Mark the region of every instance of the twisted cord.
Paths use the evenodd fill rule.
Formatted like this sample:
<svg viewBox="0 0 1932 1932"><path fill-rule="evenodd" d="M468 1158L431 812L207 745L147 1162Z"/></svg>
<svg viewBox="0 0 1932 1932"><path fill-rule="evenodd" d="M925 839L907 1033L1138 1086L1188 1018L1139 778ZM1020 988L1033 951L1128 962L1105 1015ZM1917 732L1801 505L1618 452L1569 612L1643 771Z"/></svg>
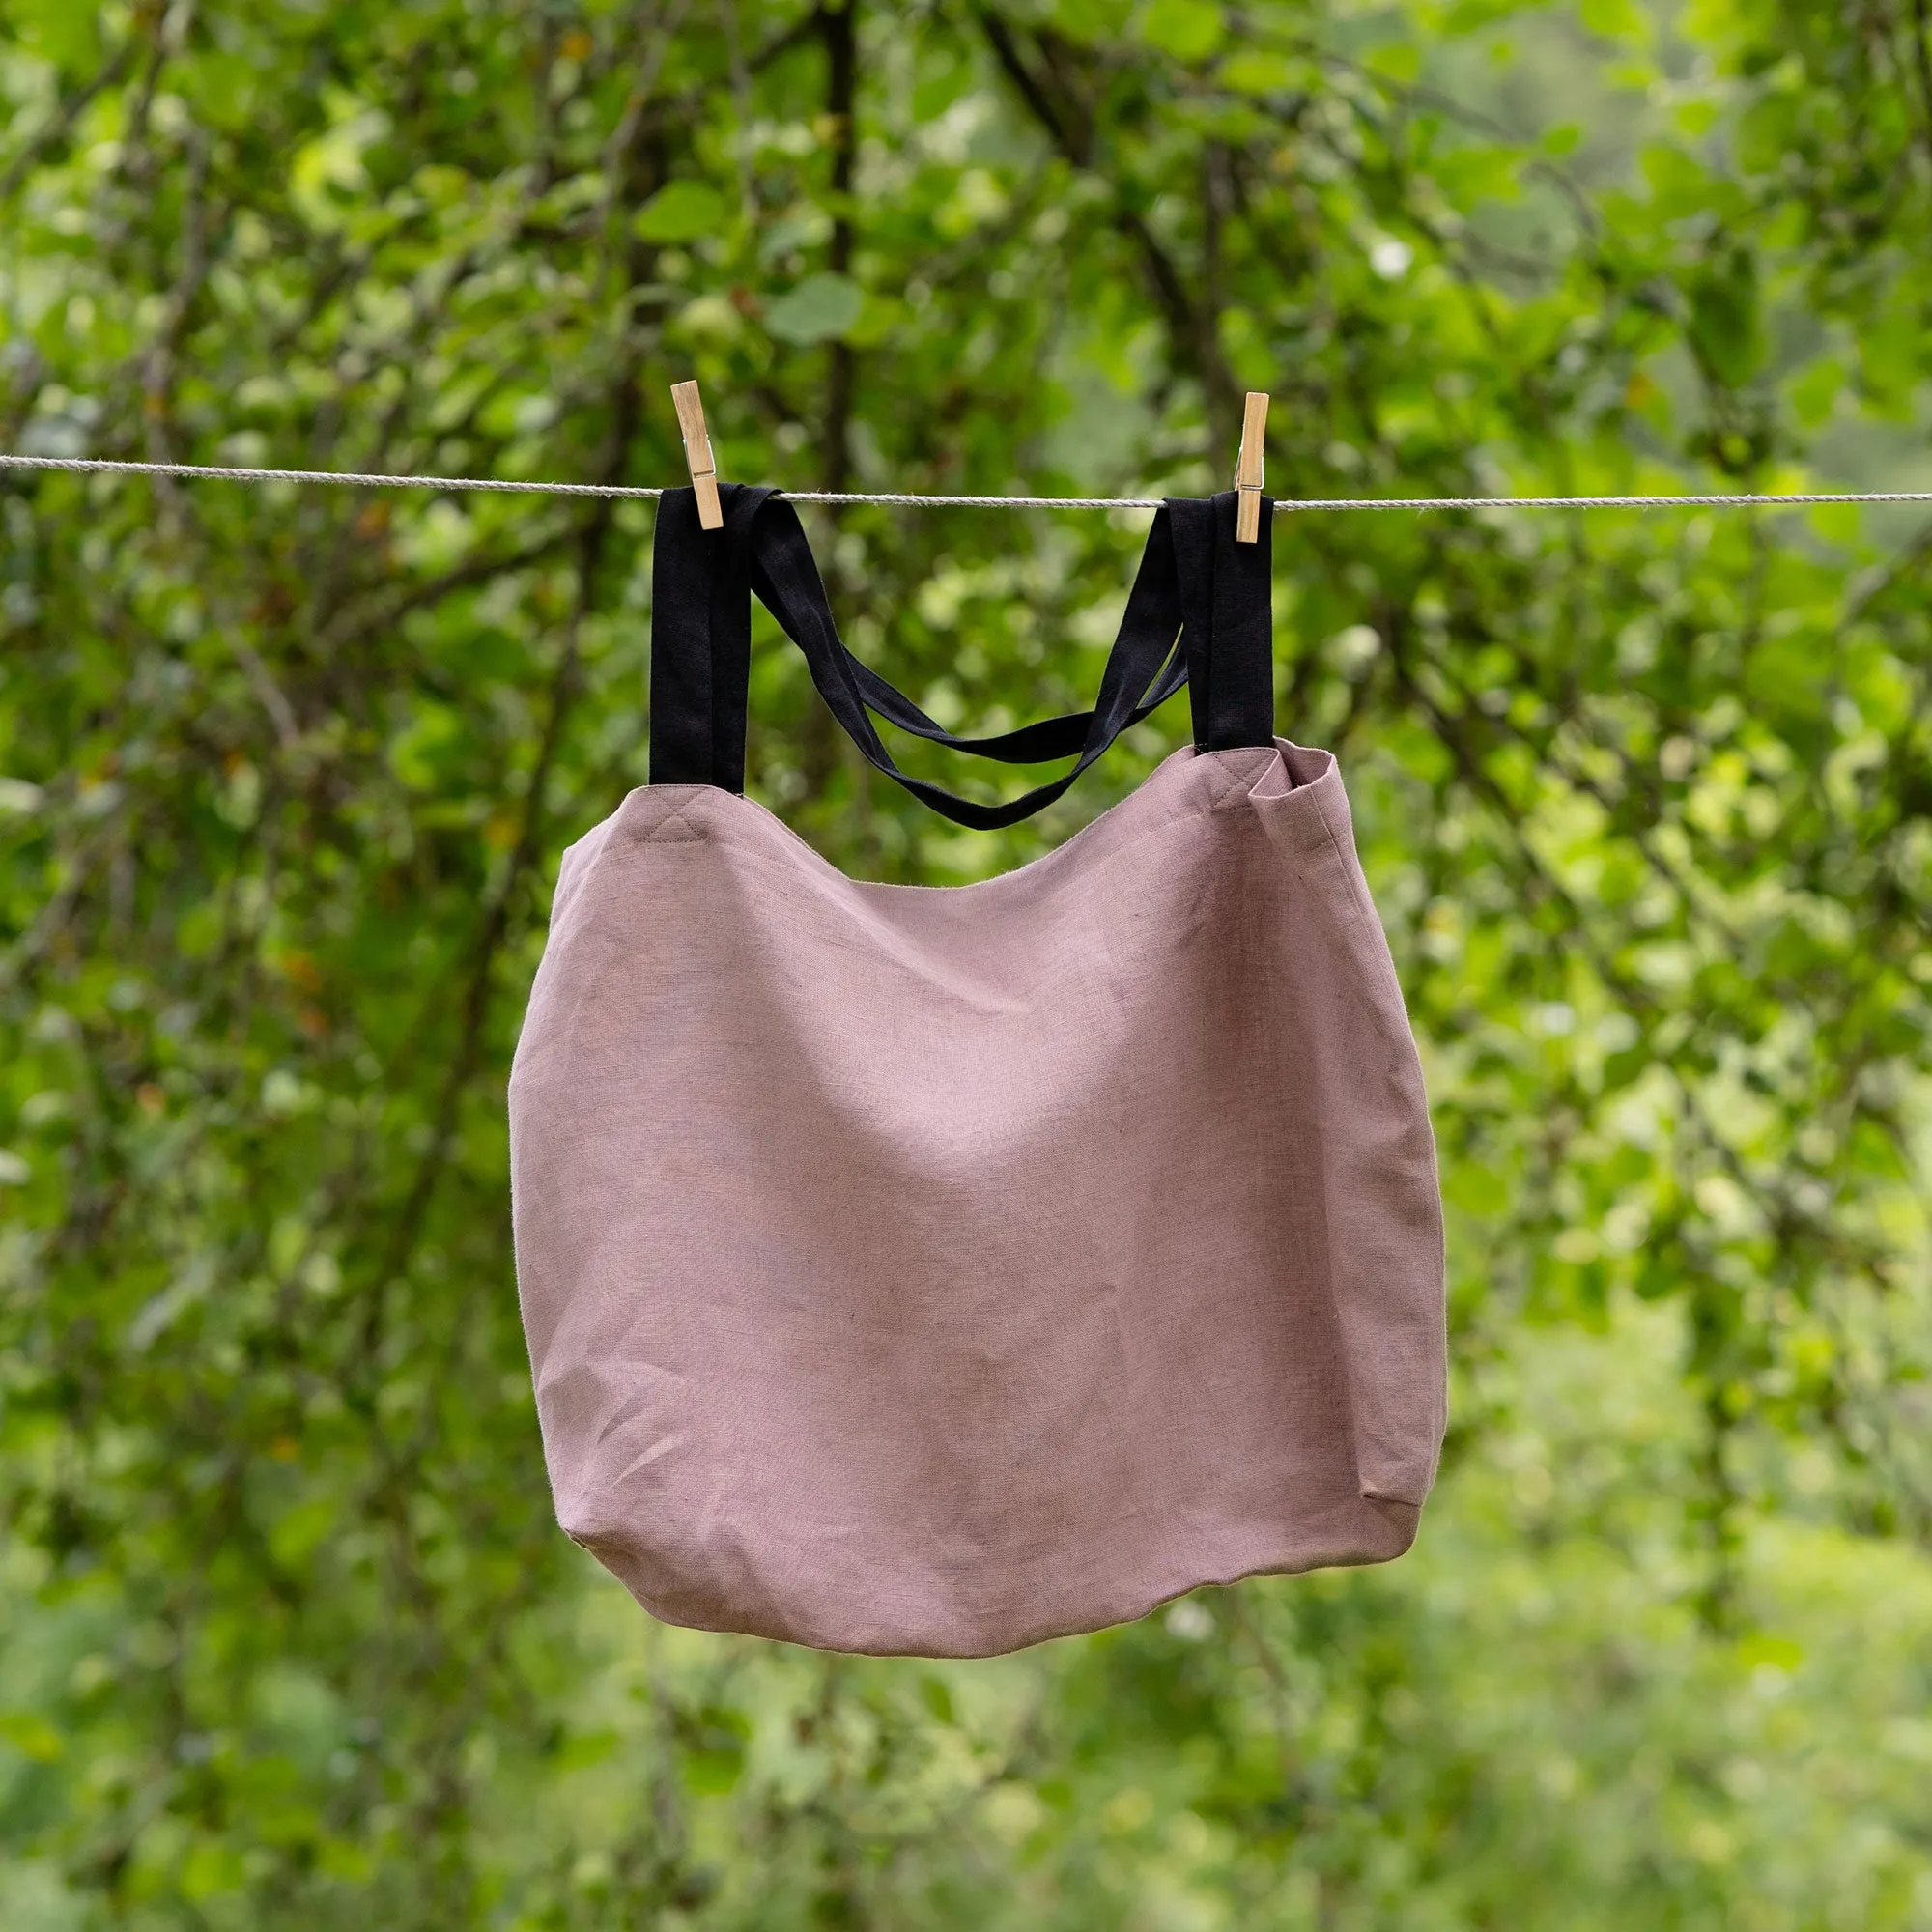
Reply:
<svg viewBox="0 0 1932 1932"><path fill-rule="evenodd" d="M0 469L154 476L257 483L286 483L655 500L666 493L660 488L612 484L448 477L143 462L0 453ZM1632 509L1753 507L1778 508L1827 504L1932 503L1932 491L1909 491L1436 497L1347 497L1277 499L1274 508L1283 513L1365 510L1515 509ZM1011 509L1159 509L1161 498L788 491L777 493L793 501L834 504L878 504L916 507L992 507Z"/></svg>

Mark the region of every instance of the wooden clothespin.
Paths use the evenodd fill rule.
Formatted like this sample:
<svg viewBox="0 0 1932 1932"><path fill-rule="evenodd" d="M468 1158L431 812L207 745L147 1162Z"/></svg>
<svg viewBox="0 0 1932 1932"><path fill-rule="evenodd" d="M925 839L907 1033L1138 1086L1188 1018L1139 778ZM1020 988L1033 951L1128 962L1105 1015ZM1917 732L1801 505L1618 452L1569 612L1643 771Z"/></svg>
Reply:
<svg viewBox="0 0 1932 1932"><path fill-rule="evenodd" d="M1236 541L1251 544L1259 541L1260 510L1264 482L1264 440L1270 399L1266 392L1246 392L1243 424L1236 475L1237 501Z"/></svg>
<svg viewBox="0 0 1932 1932"><path fill-rule="evenodd" d="M724 522L714 460L697 382L692 379L672 385L671 390L698 508L700 526L705 529L721 529Z"/></svg>

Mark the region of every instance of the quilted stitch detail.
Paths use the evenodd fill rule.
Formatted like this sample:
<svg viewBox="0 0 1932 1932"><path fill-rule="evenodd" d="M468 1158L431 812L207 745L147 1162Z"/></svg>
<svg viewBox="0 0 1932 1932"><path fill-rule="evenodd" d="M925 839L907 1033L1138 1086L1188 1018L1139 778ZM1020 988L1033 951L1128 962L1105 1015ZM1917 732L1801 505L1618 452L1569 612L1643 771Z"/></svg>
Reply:
<svg viewBox="0 0 1932 1932"><path fill-rule="evenodd" d="M1241 748L1241 752L1208 754L1214 756L1213 787L1209 802L1209 810L1220 810L1247 796L1276 754L1272 747Z"/></svg>
<svg viewBox="0 0 1932 1932"><path fill-rule="evenodd" d="M697 795L672 796L668 793L654 795L653 787L632 793L626 807L630 835L637 843L661 842L680 843L704 841L708 836L703 824L685 815L699 800Z"/></svg>
<svg viewBox="0 0 1932 1932"><path fill-rule="evenodd" d="M666 813L646 836L645 842L703 842L706 835L702 827L695 825L684 816L686 808L678 807Z"/></svg>

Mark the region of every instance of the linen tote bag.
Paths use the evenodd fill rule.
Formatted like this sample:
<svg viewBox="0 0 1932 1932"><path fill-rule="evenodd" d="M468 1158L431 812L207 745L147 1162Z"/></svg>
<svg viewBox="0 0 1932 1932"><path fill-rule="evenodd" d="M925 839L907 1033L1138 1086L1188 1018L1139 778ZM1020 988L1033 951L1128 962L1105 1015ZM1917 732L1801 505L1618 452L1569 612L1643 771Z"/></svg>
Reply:
<svg viewBox="0 0 1932 1932"><path fill-rule="evenodd" d="M1156 517L1094 709L990 739L957 740L844 650L794 509L768 490L734 486L722 531L701 532L690 490L662 499L655 547L650 782L567 850L510 1084L515 1250L542 1435L559 1521L662 1620L859 1652L977 1657L1125 1620L1201 1583L1397 1557L1412 1541L1445 1429L1443 1253L1435 1156L1418 1061L1332 756L1272 736L1268 545L1234 542L1235 497L1171 501ZM742 790L752 591L807 655L816 687L872 764L898 778L867 712L940 743L1013 763L1074 755L1073 771L1004 807L900 781L964 825L1007 825L1057 796L1133 720L1187 683L1195 742L1061 847L1012 873L951 890L848 880Z"/></svg>

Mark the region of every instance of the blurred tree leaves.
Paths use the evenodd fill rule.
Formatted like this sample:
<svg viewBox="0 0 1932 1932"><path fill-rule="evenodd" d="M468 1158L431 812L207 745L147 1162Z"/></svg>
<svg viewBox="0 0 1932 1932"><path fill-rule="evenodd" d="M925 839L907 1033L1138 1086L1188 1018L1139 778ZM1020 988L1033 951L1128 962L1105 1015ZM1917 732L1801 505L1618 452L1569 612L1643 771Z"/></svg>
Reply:
<svg viewBox="0 0 1932 1932"><path fill-rule="evenodd" d="M1336 746L1428 1063L1452 1221L1457 1433L1419 1550L1392 1570L1210 1591L1130 1629L984 1666L854 1662L652 1628L552 1526L510 1278L501 1086L558 852L645 775L649 510L640 505L7 475L0 491L0 1835L9 1925L1923 1925L1928 1909L1927 993L1932 984L1932 712L1922 523L1881 515L1283 515L1276 537L1281 718L1295 737ZM1665 11L1415 0L1377 13L1191 0L949 8L402 3L315 10L15 6L0 23L0 445L17 451L662 484L684 473L667 385L698 375L724 473L810 487L1149 496L1225 483L1245 386L1274 391L1269 482L1280 497L1925 486L1932 117L1913 14L1712 0ZM813 528L852 641L948 723L1001 728L1091 693L1145 519L853 509ZM1141 780L1185 726L1151 720L1036 828L964 835L878 784L839 748L794 656L764 634L753 670L753 789L854 872L944 885L1025 862Z"/></svg>
<svg viewBox="0 0 1932 1932"><path fill-rule="evenodd" d="M1766 350L1755 264L1747 251L1733 248L1712 263L1692 285L1689 338L1701 365L1714 381L1733 388L1743 387L1761 369Z"/></svg>
<svg viewBox="0 0 1932 1932"><path fill-rule="evenodd" d="M866 300L862 291L846 275L820 272L808 277L771 301L763 316L767 329L781 342L802 346L846 335L859 319Z"/></svg>
<svg viewBox="0 0 1932 1932"><path fill-rule="evenodd" d="M708 184L696 181L674 181L658 190L638 213L633 221L634 232L644 241L659 242L686 242L716 233L725 221L726 206L723 195Z"/></svg>

